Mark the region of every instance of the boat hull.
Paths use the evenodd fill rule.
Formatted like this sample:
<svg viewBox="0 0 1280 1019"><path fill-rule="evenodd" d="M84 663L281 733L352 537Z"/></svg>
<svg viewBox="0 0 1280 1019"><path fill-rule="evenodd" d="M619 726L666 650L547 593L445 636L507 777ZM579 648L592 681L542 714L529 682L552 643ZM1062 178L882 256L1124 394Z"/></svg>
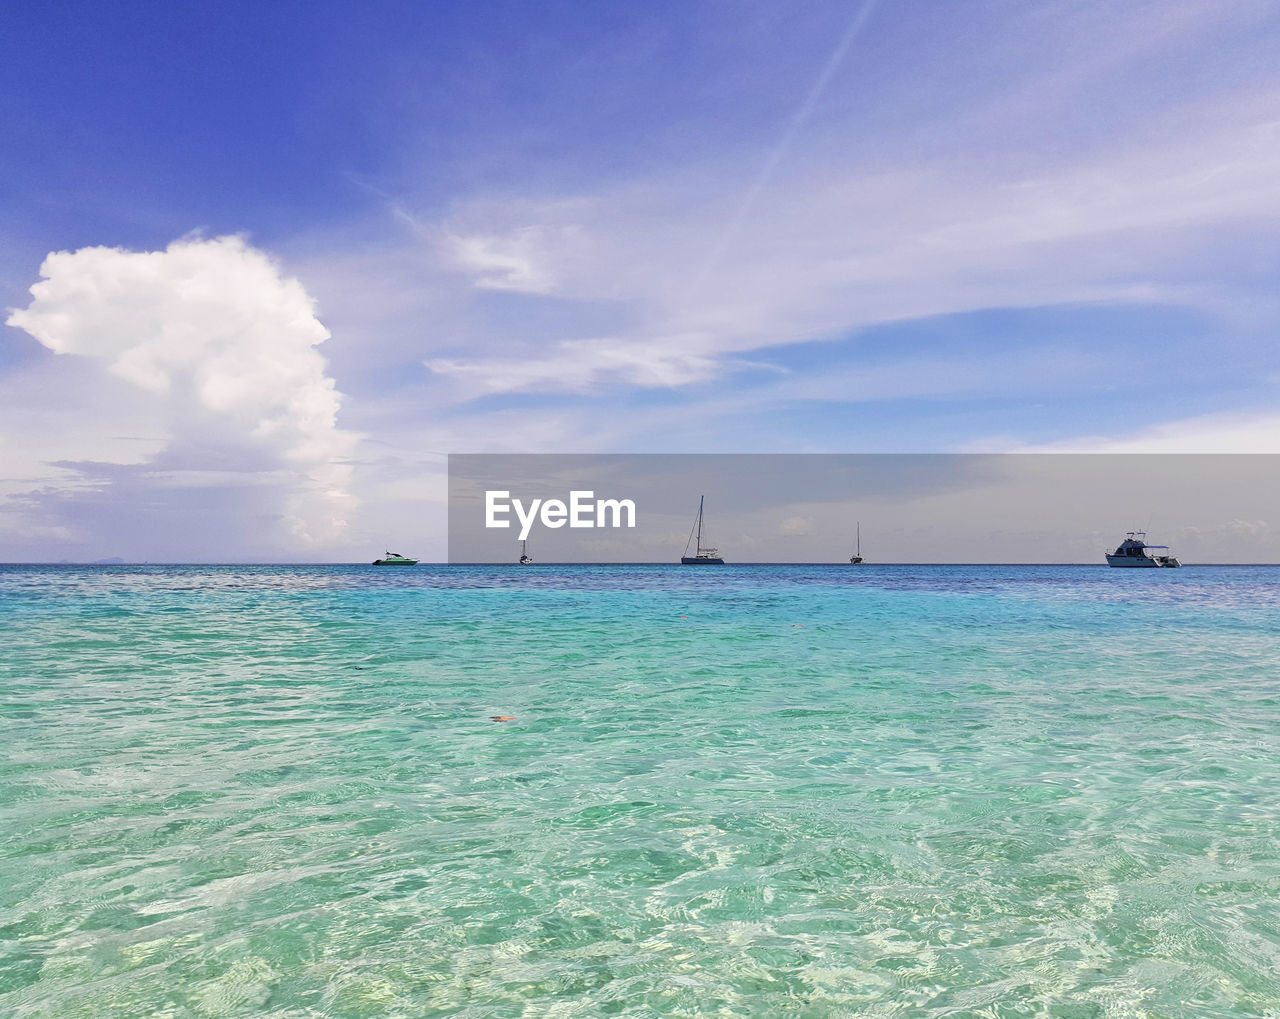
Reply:
<svg viewBox="0 0 1280 1019"><path fill-rule="evenodd" d="M381 559L373 561L372 565L379 566L412 566L417 564L419 560L385 560Z"/></svg>
<svg viewBox="0 0 1280 1019"><path fill-rule="evenodd" d="M682 557L681 562L684 565L724 565L724 559L716 557Z"/></svg>
<svg viewBox="0 0 1280 1019"><path fill-rule="evenodd" d="M1182 565L1175 559L1169 562L1162 562L1154 558L1148 557L1106 555L1107 562L1110 567L1127 568L1167 568L1176 567Z"/></svg>

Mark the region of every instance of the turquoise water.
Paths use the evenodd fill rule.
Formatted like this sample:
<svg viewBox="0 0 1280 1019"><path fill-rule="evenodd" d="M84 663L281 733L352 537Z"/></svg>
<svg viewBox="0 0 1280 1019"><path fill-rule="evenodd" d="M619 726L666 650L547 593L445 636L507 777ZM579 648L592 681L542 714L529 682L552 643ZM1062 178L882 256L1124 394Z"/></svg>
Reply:
<svg viewBox="0 0 1280 1019"><path fill-rule="evenodd" d="M1094 567L420 567L395 571L363 567L0 567L0 1016L1217 1016L1280 1015L1280 569L1191 567L1178 571L1117 571Z"/></svg>

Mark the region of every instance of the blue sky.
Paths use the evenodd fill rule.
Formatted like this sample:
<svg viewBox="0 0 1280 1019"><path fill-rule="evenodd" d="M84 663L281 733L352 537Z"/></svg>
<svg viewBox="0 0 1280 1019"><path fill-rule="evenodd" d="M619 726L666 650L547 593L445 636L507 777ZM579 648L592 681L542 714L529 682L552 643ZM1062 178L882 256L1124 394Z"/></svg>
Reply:
<svg viewBox="0 0 1280 1019"><path fill-rule="evenodd" d="M1280 69L1280 13L1272 3L975 3L716 3L24 4L9 9L0 47L0 291L8 320L0 340L0 559L358 559L391 544L442 557L444 452L839 452L1046 450L1280 451Z"/></svg>

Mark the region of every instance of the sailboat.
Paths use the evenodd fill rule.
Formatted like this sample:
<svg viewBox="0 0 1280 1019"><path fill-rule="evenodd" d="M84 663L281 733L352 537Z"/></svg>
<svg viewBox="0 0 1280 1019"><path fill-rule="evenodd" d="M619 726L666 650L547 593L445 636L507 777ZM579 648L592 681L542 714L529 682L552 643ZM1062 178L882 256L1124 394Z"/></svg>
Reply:
<svg viewBox="0 0 1280 1019"><path fill-rule="evenodd" d="M704 496L700 496L700 502L696 525L696 555L691 557L687 555L682 556L681 561L682 565L724 565L724 560L720 557L716 548L704 548L701 543ZM684 551L688 553L688 542ZM692 533L689 540L693 540Z"/></svg>
<svg viewBox="0 0 1280 1019"><path fill-rule="evenodd" d="M522 548L519 560L519 565L531 565L534 561L527 553L527 543L526 539L521 541Z"/></svg>
<svg viewBox="0 0 1280 1019"><path fill-rule="evenodd" d="M863 563L863 558L860 553L860 520L857 524L857 533L855 554L850 557L850 564L856 565Z"/></svg>

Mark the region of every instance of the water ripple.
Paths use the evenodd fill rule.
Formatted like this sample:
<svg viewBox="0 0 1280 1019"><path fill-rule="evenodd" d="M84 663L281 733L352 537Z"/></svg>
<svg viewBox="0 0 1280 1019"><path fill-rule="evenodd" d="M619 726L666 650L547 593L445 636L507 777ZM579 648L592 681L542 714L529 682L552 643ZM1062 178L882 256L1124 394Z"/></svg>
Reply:
<svg viewBox="0 0 1280 1019"><path fill-rule="evenodd" d="M448 568L393 572L358 567L0 568L0 709L7 745L0 778L0 1014L19 1016L1045 1015L1190 1017L1280 1014L1280 780L1279 569L1189 569L1136 578L1091 568L743 567L707 575L663 567Z"/></svg>

